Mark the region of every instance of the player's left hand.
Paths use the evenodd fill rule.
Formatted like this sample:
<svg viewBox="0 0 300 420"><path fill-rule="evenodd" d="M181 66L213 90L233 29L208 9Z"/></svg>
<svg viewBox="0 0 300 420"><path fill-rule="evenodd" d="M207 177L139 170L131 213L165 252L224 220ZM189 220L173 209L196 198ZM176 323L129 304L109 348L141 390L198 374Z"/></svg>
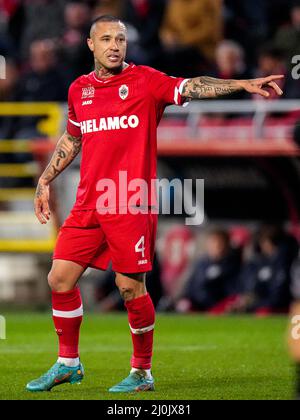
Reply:
<svg viewBox="0 0 300 420"><path fill-rule="evenodd" d="M266 90L262 88L267 87L273 89L276 93L277 95L281 96L283 93L282 89L281 89L275 81L277 80L281 80L286 76L282 75L273 75L268 77L255 79L245 80L239 81L242 88L248 92L252 94L258 94L266 98L270 97L270 93Z"/></svg>

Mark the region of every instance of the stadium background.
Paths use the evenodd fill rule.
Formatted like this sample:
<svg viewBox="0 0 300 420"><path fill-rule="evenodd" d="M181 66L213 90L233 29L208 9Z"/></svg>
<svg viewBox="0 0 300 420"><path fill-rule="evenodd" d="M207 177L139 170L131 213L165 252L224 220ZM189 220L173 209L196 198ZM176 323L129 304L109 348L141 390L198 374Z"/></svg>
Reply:
<svg viewBox="0 0 300 420"><path fill-rule="evenodd" d="M242 94L216 101L197 101L182 109L169 107L158 131L159 178L205 179L205 224L195 227L184 226L184 215L161 216L158 235L156 265L148 284L159 311L226 313L252 313L257 316L287 312L290 300L289 288L293 273L297 273L298 243L300 239L299 159L300 83L293 75L292 57L300 54L300 2L285 0L104 0L100 1L34 0L0 0L0 54L6 58L6 79L0 82L0 314L13 310L49 310L50 296L46 280L57 230L74 203L80 161L76 160L54 183L51 192L52 221L50 225L41 227L35 219L32 204L36 182L65 126L68 85L79 75L91 71L93 64L85 41L91 20L101 14L115 14L127 22L129 30L128 61L153 66L174 76L193 77L203 75L225 78L245 78L265 76L271 74L285 74L283 98L266 100ZM119 296L113 286L113 274L88 270L80 282L86 309L96 313L123 309ZM283 331L283 321L276 321L277 339Z"/></svg>

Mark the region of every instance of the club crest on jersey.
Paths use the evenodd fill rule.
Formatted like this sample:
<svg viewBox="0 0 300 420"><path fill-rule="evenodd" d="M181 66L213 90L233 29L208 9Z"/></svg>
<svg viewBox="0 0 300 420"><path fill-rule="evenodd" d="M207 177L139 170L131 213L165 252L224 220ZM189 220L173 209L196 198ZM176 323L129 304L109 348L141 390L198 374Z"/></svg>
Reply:
<svg viewBox="0 0 300 420"><path fill-rule="evenodd" d="M82 99L93 98L94 98L95 94L95 88L92 86L88 86L90 87L82 88Z"/></svg>
<svg viewBox="0 0 300 420"><path fill-rule="evenodd" d="M129 91L129 89L127 85L122 85L119 89L119 95L122 100L124 100L128 97Z"/></svg>

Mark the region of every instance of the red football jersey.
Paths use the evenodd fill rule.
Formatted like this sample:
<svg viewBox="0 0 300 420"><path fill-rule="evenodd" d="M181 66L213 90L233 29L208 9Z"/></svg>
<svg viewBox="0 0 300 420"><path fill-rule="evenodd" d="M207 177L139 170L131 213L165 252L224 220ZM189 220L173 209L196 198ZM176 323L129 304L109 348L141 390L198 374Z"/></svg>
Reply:
<svg viewBox="0 0 300 420"><path fill-rule="evenodd" d="M74 210L90 210L98 208L99 189L97 185L100 180L107 179L114 181L116 187L117 207L127 206L130 198L136 192L132 191L119 197L119 172L126 173L127 184L136 179L143 179L149 186L149 195L151 180L156 180L157 144L157 128L166 106L171 104L182 105L186 101L181 95L185 80L181 78L174 78L149 67L131 64L119 74L108 79L98 79L95 72L79 77L69 88L69 118L67 130L73 136L82 136L82 154L80 175L81 177ZM109 203L104 205L109 209Z"/></svg>

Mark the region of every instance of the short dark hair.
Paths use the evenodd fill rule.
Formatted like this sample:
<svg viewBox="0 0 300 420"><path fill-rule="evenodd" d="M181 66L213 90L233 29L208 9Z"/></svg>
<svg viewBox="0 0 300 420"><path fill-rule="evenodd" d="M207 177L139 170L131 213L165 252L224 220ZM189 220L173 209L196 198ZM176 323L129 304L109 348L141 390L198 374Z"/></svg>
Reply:
<svg viewBox="0 0 300 420"><path fill-rule="evenodd" d="M92 21L90 31L92 31L92 29L97 23L108 22L113 22L117 23L119 22L123 24L126 28L126 24L119 18L115 16L111 15L102 15L100 16L99 16Z"/></svg>

